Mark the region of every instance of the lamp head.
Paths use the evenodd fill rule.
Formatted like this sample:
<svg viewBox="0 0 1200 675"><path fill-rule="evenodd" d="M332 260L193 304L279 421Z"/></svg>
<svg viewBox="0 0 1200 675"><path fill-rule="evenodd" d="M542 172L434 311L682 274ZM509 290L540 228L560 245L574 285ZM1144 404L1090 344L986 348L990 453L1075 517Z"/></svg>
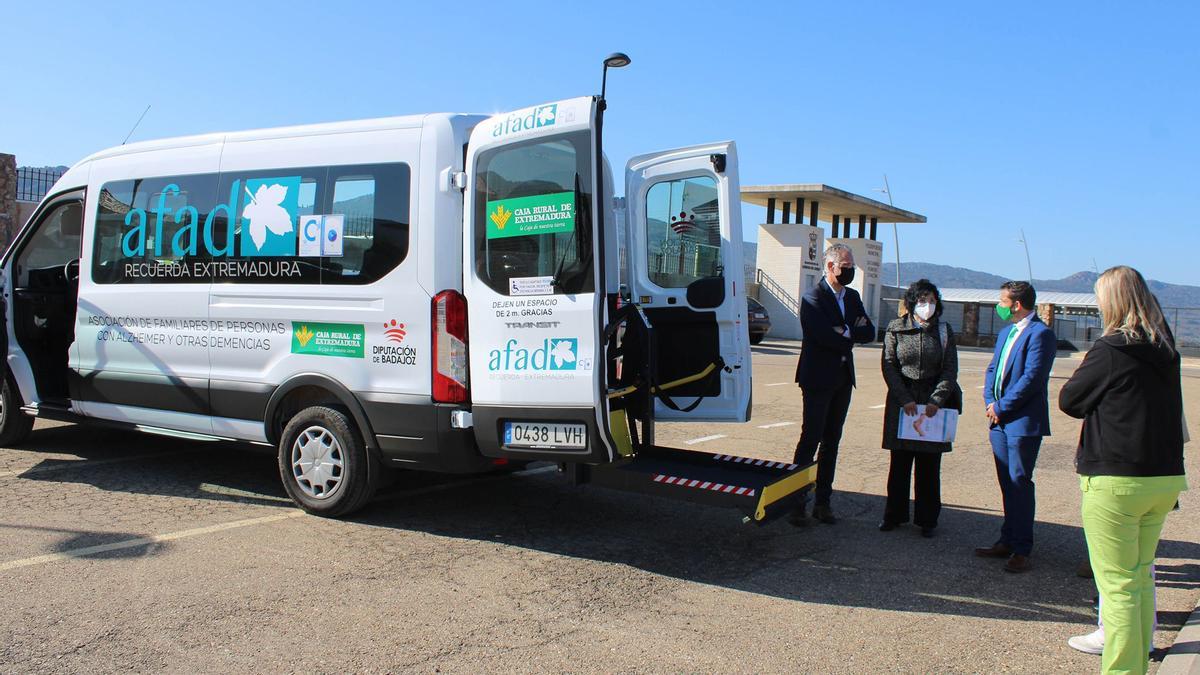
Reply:
<svg viewBox="0 0 1200 675"><path fill-rule="evenodd" d="M629 56L623 53L615 52L604 59L604 64L606 68L619 68L624 67L630 64L631 60Z"/></svg>

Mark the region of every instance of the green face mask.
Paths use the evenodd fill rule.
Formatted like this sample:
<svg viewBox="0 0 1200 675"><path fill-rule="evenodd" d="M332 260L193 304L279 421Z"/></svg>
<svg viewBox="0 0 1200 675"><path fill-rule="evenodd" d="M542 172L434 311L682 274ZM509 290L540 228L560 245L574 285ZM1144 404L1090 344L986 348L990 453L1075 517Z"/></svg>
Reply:
<svg viewBox="0 0 1200 675"><path fill-rule="evenodd" d="M1012 315L1012 311L1011 307L997 304L995 308L996 313L1002 320L1006 321L1010 320Z"/></svg>

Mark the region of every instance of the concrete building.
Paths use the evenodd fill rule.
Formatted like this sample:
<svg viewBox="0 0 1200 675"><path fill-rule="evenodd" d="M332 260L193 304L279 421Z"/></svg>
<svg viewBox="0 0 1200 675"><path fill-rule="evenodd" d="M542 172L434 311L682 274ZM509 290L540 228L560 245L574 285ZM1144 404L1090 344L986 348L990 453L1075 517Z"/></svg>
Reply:
<svg viewBox="0 0 1200 675"><path fill-rule="evenodd" d="M804 292L818 283L822 274L822 264L825 247L836 243L846 245L852 250L857 268L853 286L860 294L868 313L876 324L880 326L882 290L880 271L883 259L883 245L877 239L878 223L925 223L925 216L891 206L873 199L821 184L785 184L742 187L742 201L766 208L766 222L759 225L757 259L757 299L766 307L772 322L771 336L795 339L803 338L799 318L799 305ZM780 222L776 222L777 211L782 213ZM821 225L822 221L828 223L828 231Z"/></svg>

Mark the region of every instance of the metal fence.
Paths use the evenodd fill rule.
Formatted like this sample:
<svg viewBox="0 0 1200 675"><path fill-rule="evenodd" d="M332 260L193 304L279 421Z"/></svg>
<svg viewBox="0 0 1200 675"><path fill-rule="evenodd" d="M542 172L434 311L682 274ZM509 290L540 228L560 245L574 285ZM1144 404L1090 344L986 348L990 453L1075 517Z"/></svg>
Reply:
<svg viewBox="0 0 1200 675"><path fill-rule="evenodd" d="M17 201L39 202L47 193L58 179L65 173L65 169L50 168L19 167L17 183Z"/></svg>
<svg viewBox="0 0 1200 675"><path fill-rule="evenodd" d="M1099 338L1103 330L1098 314L1076 312L1055 314L1054 331L1059 339L1070 341L1081 347ZM1200 349L1200 307L1164 307L1163 311L1165 320L1175 336L1177 345L1181 348ZM978 335L993 338L1008 324L996 315L989 304L980 306L978 325ZM962 333L963 303L947 302L944 306L943 320L957 332ZM886 298L881 301L880 328L885 327L887 322L898 315L899 300Z"/></svg>
<svg viewBox="0 0 1200 675"><path fill-rule="evenodd" d="M683 287L695 279L716 276L721 263L720 247L686 240L665 241L659 249L648 251L648 265L650 278L658 284L670 287Z"/></svg>
<svg viewBox="0 0 1200 675"><path fill-rule="evenodd" d="M1172 308L1168 307L1163 310L1167 322L1176 337L1177 344L1181 347L1194 348L1200 348L1200 308Z"/></svg>

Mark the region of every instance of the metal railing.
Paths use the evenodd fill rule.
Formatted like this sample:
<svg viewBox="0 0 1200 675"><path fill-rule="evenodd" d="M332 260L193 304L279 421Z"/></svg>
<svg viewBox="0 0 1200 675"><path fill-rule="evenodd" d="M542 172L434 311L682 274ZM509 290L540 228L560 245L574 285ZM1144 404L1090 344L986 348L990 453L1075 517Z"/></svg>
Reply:
<svg viewBox="0 0 1200 675"><path fill-rule="evenodd" d="M775 299L786 311L794 316L799 316L800 303L799 299L792 297L788 290L759 268L756 281L759 285L759 295L758 299L761 303L764 299L764 293Z"/></svg>
<svg viewBox="0 0 1200 675"><path fill-rule="evenodd" d="M720 247L686 240L665 241L657 250L652 249L648 251L648 271L651 279L661 285L673 287L682 287L696 279L718 275L721 262Z"/></svg>
<svg viewBox="0 0 1200 675"><path fill-rule="evenodd" d="M65 173L65 169L51 168L19 167L17 171L17 201L39 202L49 191L57 180Z"/></svg>

